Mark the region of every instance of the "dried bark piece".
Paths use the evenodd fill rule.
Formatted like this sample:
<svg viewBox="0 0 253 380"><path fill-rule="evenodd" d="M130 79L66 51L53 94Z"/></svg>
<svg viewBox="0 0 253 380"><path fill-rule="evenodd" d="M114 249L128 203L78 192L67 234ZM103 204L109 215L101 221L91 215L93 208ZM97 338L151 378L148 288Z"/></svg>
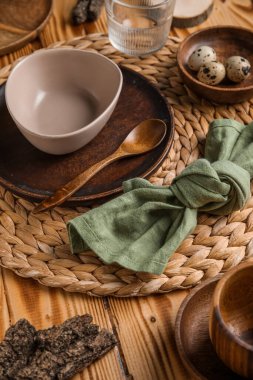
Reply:
<svg viewBox="0 0 253 380"><path fill-rule="evenodd" d="M90 0L90 2L88 6L87 13L87 20L89 21L93 21L97 20L100 15L102 7L102 6L104 2L103 0Z"/></svg>
<svg viewBox="0 0 253 380"><path fill-rule="evenodd" d="M78 1L75 7L73 8L71 16L72 20L72 23L75 25L79 25L83 23L87 20L87 11L89 3L90 0L78 0Z"/></svg>
<svg viewBox="0 0 253 380"><path fill-rule="evenodd" d="M82 338L88 340L90 336L93 337L97 335L99 331L99 327L97 325L91 324L92 318L90 314L86 314L81 316L76 316L67 320L63 324L56 326L54 326L48 329L37 331L38 348L42 350L45 349L57 354L65 350L67 346L71 345L77 340Z"/></svg>
<svg viewBox="0 0 253 380"><path fill-rule="evenodd" d="M68 347L64 349L67 351L62 351L57 353L53 353L47 350L41 351L38 349L32 359L31 363L27 366L21 369L15 376L15 380L50 380L54 379L61 380L66 380L71 378L77 373L91 364L102 356L115 346L116 341L113 335L107 331L101 330L97 335L93 341L86 342L85 340L77 340Z"/></svg>
<svg viewBox="0 0 253 380"><path fill-rule="evenodd" d="M79 25L85 22L86 21L96 21L99 16L101 12L102 7L104 0L78 0L78 1L75 7L73 8L71 18L72 16L72 23L75 25Z"/></svg>
<svg viewBox="0 0 253 380"><path fill-rule="evenodd" d="M86 313L86 315L73 317L62 324L48 329L36 331L26 320L21 320L15 325L8 329L4 340L0 347L0 380L8 379L23 380L50 380L54 379L62 380L69 379L77 373L110 350L116 344L116 340L113 334L105 330L99 331L99 327L92 323L92 317Z"/></svg>
<svg viewBox="0 0 253 380"><path fill-rule="evenodd" d="M85 342L79 342L72 351L69 351L69 355L64 367L60 371L57 376L57 379L62 380L69 379L84 368L85 368L101 357L113 348L116 344L116 340L114 336L109 332L105 330L101 330L94 340L87 346Z"/></svg>
<svg viewBox="0 0 253 380"><path fill-rule="evenodd" d="M13 378L15 378L16 371L25 366L28 362L29 358L34 350L35 346L36 336L36 331L34 327L25 319L21 319L14 325L9 328L6 333L3 341L0 345L0 379L3 380Z"/></svg>
<svg viewBox="0 0 253 380"><path fill-rule="evenodd" d="M50 380L54 379L54 380L58 379L57 374L60 368L64 365L64 361L56 355L53 354L49 351L44 351L36 350L34 354L31 358L30 363L22 368L18 371L16 373L13 379L18 380Z"/></svg>

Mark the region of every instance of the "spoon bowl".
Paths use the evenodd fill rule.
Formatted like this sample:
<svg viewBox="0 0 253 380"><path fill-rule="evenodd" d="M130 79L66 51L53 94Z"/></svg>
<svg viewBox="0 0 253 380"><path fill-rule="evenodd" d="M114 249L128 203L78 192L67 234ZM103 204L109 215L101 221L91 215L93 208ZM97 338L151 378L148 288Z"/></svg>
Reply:
<svg viewBox="0 0 253 380"><path fill-rule="evenodd" d="M149 151L153 149L159 145L165 136L167 128L166 124L162 120L158 119L150 119L142 122L135 127L127 136L119 148L126 153L132 155L144 153Z"/></svg>
<svg viewBox="0 0 253 380"><path fill-rule="evenodd" d="M101 161L95 164L56 191L54 195L47 198L34 208L33 213L36 213L44 211L61 204L65 201L93 177L98 172L111 163L125 157L146 153L159 145L165 137L167 129L167 125L163 120L157 119L149 119L138 124L126 137L116 151Z"/></svg>

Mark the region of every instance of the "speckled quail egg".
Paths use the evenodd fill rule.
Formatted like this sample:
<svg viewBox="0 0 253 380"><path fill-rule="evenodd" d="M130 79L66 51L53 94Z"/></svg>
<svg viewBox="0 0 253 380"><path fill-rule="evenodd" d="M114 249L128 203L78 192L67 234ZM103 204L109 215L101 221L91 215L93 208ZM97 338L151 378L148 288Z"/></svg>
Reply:
<svg viewBox="0 0 253 380"><path fill-rule="evenodd" d="M215 50L211 47L207 46L201 46L193 52L190 57L188 61L188 65L190 68L191 69L195 71L198 71L200 67L201 66L206 63L213 61L216 61L216 54Z"/></svg>
<svg viewBox="0 0 253 380"><path fill-rule="evenodd" d="M224 78L226 74L226 72L225 68L223 64L219 62L210 62L201 66L198 72L197 76L199 80L200 81L206 84L214 86L220 83Z"/></svg>
<svg viewBox="0 0 253 380"><path fill-rule="evenodd" d="M227 77L232 81L238 83L242 82L245 79L250 75L251 66L248 60L247 59L240 56L232 56L227 59L226 64Z"/></svg>

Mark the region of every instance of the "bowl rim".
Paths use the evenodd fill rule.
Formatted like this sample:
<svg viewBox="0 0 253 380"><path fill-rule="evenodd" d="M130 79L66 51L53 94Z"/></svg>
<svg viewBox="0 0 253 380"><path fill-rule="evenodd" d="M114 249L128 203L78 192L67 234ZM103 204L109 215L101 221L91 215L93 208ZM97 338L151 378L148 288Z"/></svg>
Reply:
<svg viewBox="0 0 253 380"><path fill-rule="evenodd" d="M224 320L220 309L220 298L225 285L227 281L231 279L233 276L239 272L246 270L249 268L253 268L253 261L249 260L251 261L242 263L235 267L231 270L225 273L217 284L214 290L212 301L212 308L216 307L215 308L215 314L217 315L219 323L223 328L225 332L233 342L237 344L248 351L253 352L253 345L247 343L243 340L237 335L232 333L232 332L227 326L227 325Z"/></svg>
<svg viewBox="0 0 253 380"><path fill-rule="evenodd" d="M6 82L5 91L5 99L7 108L9 112L13 119L20 129L31 135L42 138L51 139L60 139L74 136L79 134L85 130L88 130L94 127L94 123L95 124L106 114L107 110L111 107L114 102L119 96L122 89L123 81L123 76L121 71L118 65L110 59L103 55L97 52L86 51L79 49L72 49L60 47L56 49L42 49L35 51L31 54L22 58L12 69L8 78ZM89 123L74 131L62 134L49 134L37 133L26 127L18 121L10 107L8 99L10 96L10 90L9 88L11 79L14 73L24 64L31 59L37 56L56 54L60 52L70 54L74 53L99 57L99 59L103 60L111 65L118 72L119 76L119 81L118 88L111 101L107 106L105 110L101 113L93 120Z"/></svg>
<svg viewBox="0 0 253 380"><path fill-rule="evenodd" d="M197 80L189 71L185 69L182 58L181 57L183 49L187 42L189 41L197 35L200 35L207 32L211 32L215 30L229 30L233 29L234 31L238 30L252 34L252 40L253 38L253 32L247 28L230 25L224 25L222 26L216 26L204 28L197 31L191 34L182 41L179 46L177 54L177 60L178 66L180 70L186 77L197 85L212 91L217 91L221 93L229 92L233 92L237 93L249 90L253 90L253 84L249 86L245 87L235 87L233 88L229 86L211 86ZM251 75L253 75L253 71L252 73Z"/></svg>

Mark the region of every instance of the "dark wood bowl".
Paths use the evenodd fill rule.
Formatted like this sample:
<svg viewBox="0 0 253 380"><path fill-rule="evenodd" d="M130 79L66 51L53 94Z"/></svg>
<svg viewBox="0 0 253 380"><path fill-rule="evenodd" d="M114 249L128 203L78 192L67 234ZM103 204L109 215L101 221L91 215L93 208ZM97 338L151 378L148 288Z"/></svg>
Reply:
<svg viewBox="0 0 253 380"><path fill-rule="evenodd" d="M240 103L253 97L253 32L245 28L229 26L221 26L217 27L212 27L200 30L186 38L180 45L177 56L179 71L185 84L194 92L207 99L217 103ZM215 49L217 56L217 60L224 63L227 58L233 55L239 55L249 60L252 68L251 75L242 82L238 84L230 81L227 78L218 85L214 86L207 85L201 82L197 78L197 73L191 70L187 65L191 53L202 45L208 45Z"/></svg>
<svg viewBox="0 0 253 380"><path fill-rule="evenodd" d="M228 367L242 376L253 379L253 263L251 262L242 264L225 274L216 287L213 296L210 314L209 326L210 336L212 342L218 355Z"/></svg>
<svg viewBox="0 0 253 380"><path fill-rule="evenodd" d="M181 305L176 318L175 333L176 342L179 354L190 374L189 378L201 380L238 380L243 378L231 371L221 360L216 353L209 336L209 320L210 306L214 290L221 276L219 275L214 278L209 279L203 282L191 291Z"/></svg>

